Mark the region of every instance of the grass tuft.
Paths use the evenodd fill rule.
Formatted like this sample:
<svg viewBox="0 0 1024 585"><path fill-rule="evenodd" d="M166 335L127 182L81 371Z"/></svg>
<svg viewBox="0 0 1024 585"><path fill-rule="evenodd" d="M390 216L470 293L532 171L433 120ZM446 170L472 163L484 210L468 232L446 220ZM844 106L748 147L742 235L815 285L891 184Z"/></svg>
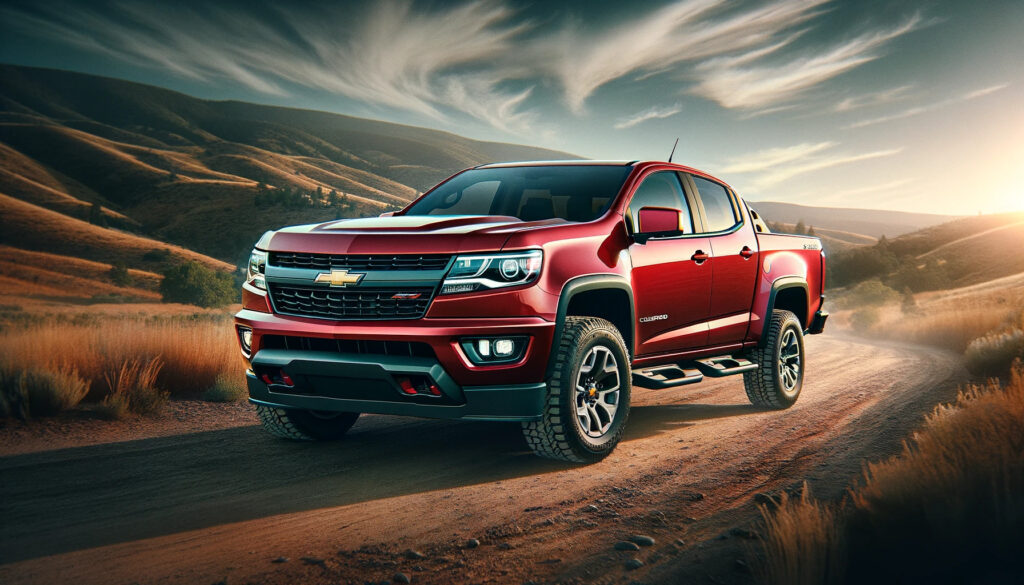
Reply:
<svg viewBox="0 0 1024 585"><path fill-rule="evenodd" d="M245 398L248 393L248 389L245 383L245 378L234 371L226 372L221 373L216 379L214 385L209 388L203 395L204 400L212 402L237 402Z"/></svg>
<svg viewBox="0 0 1024 585"><path fill-rule="evenodd" d="M89 383L82 379L74 368L69 367L33 368L18 370L8 366L0 366L0 418L13 416L24 420L36 416L51 416L76 406L85 398L89 390Z"/></svg>
<svg viewBox="0 0 1024 585"><path fill-rule="evenodd" d="M124 362L118 369L109 371L104 377L110 392L101 403L101 411L109 418L122 418L130 412L146 416L157 415L167 402L169 394L156 388L156 380L164 364L158 357L146 362L135 360Z"/></svg>

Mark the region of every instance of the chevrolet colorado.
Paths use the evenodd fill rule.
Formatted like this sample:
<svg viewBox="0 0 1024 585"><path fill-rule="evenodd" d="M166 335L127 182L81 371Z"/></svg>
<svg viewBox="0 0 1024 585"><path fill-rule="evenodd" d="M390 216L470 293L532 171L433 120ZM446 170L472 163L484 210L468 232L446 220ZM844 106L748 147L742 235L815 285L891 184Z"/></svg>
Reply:
<svg viewBox="0 0 1024 585"><path fill-rule="evenodd" d="M628 415L632 388L662 389L698 382L704 378L742 374L748 400L768 409L788 409L800 394L804 373L804 334L822 332L828 314L822 309L825 257L816 238L769 233L763 221L723 182L693 168L662 162L553 161L482 165L455 174L395 214L286 228L264 234L251 255L235 330L246 361L250 399L267 431L291 440L333 439L342 436L362 413L520 422L528 445L540 456L579 462L596 461L608 455L622 437Z"/></svg>

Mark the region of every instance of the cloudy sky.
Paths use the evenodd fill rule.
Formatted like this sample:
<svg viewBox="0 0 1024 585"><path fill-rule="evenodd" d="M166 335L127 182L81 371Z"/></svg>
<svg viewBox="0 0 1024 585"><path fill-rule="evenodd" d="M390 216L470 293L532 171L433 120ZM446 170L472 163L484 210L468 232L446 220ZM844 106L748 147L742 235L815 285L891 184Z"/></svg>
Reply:
<svg viewBox="0 0 1024 585"><path fill-rule="evenodd" d="M1017 0L828 1L818 0L628 2L479 0L471 2L416 2L409 0L310 3L194 2L0 2L0 62L61 68L155 84L205 98L234 99L323 110L442 129L475 138L534 144L593 158L665 159L676 136L681 140L675 159L718 175L751 200L775 200L820 205L930 211L963 214L1024 209L1024 2Z"/></svg>

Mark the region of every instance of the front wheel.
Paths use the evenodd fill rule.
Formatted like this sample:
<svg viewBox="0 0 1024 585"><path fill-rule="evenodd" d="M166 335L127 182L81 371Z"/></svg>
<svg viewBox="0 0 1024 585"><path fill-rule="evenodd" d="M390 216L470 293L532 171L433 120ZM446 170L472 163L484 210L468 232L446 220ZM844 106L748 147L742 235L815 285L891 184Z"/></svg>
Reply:
<svg viewBox="0 0 1024 585"><path fill-rule="evenodd" d="M607 320L589 317L568 317L554 356L553 374L548 382L548 394L543 416L539 421L523 423L523 431L527 442L536 454L546 458L586 463L599 461L608 455L620 441L629 412L631 384L631 369L625 344L618 330Z"/></svg>
<svg viewBox="0 0 1024 585"><path fill-rule="evenodd" d="M789 408L795 403L801 391L804 371L804 345L802 325L796 315L789 311L775 309L764 333L766 337L763 346L751 352L751 358L759 367L755 370L744 373L744 384L747 395L752 404L778 410Z"/></svg>
<svg viewBox="0 0 1024 585"><path fill-rule="evenodd" d="M329 412L283 409L257 404L256 407L258 416L265 430L271 434L284 439L312 441L317 440L333 440L341 438L351 428L361 413L341 412Z"/></svg>

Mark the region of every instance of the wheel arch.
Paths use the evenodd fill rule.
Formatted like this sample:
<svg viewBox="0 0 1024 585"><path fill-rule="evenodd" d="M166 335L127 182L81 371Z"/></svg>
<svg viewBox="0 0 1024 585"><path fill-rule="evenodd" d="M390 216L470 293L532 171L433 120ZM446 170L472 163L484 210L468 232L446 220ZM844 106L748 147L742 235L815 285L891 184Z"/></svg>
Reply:
<svg viewBox="0 0 1024 585"><path fill-rule="evenodd" d="M586 316L606 319L618 328L625 342L630 359L635 355L635 307L632 286L623 276L612 274L601 274L578 277L567 282L563 287L558 303L554 340L559 340L568 316ZM550 376L554 364L549 362L546 375Z"/></svg>
<svg viewBox="0 0 1024 585"><path fill-rule="evenodd" d="M779 278L773 282L763 320L766 324L770 320L772 313L775 309L789 310L795 314L805 331L809 326L808 318L809 302L809 288L806 280L797 276L789 276ZM763 347L766 342L766 336L762 334L757 346Z"/></svg>

